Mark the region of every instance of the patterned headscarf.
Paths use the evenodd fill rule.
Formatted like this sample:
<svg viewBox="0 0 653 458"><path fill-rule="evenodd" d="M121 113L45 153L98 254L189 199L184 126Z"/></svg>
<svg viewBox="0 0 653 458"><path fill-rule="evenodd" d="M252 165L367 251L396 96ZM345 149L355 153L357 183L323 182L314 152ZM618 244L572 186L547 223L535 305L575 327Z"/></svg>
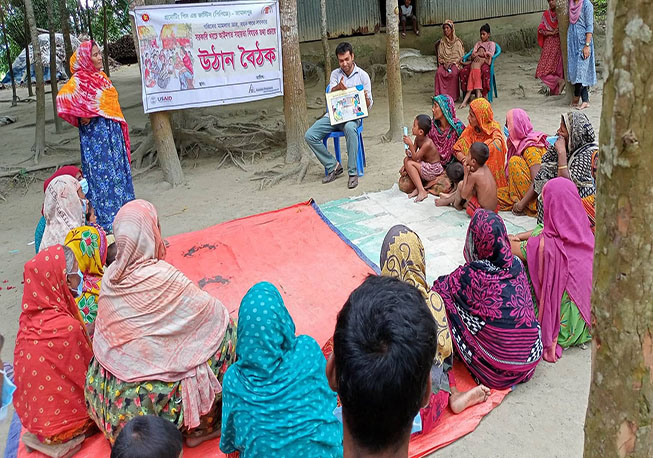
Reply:
<svg viewBox="0 0 653 458"><path fill-rule="evenodd" d="M43 209L43 213L46 221L46 225L40 247L39 251L54 245L63 244L66 236L71 230L84 224L84 217L82 203L78 194L80 187L78 180L71 176L67 175L63 175L53 179L46 189Z"/></svg>
<svg viewBox="0 0 653 458"><path fill-rule="evenodd" d="M107 239L104 230L97 226L81 226L70 231L65 239L65 245L73 251L77 260L79 268L83 275L84 279L82 294L75 299L85 324L93 323L97 315L97 305L107 254Z"/></svg>
<svg viewBox="0 0 653 458"><path fill-rule="evenodd" d="M227 369L223 380L222 429L220 448L225 454L240 450L242 457L257 457L269 455L274 449L285 456L310 456L331 457L342 456L342 428L333 413L338 397L329 387L325 374L326 362L317 343L312 337L304 335L296 336L295 325L277 288L267 281L253 286L242 300L238 315L238 341L236 345L237 362Z"/></svg>
<svg viewBox="0 0 653 458"><path fill-rule="evenodd" d="M566 126L569 134L567 153L567 157L570 158L576 155L581 155L586 152L598 149L595 132L589 119L585 113L575 111L562 115L562 119Z"/></svg>
<svg viewBox="0 0 653 458"><path fill-rule="evenodd" d="M438 47L438 63L453 64L460 62L464 55L464 46L462 40L456 36L454 23L450 20L446 20L443 24L443 29L445 25L451 26L452 36L449 38L443 34Z"/></svg>
<svg viewBox="0 0 653 458"><path fill-rule="evenodd" d="M93 118L98 116L114 120L120 123L124 138L128 159L131 160L129 129L118 102L118 92L104 72L96 69L91 59L92 48L96 45L94 41L86 41L81 43L71 58L70 65L72 75L68 82L60 88L57 97L58 116L77 127L79 123L79 118Z"/></svg>
<svg viewBox="0 0 653 458"><path fill-rule="evenodd" d="M441 129L438 121L433 118L433 123L428 135L434 143L440 154L441 162L445 165L449 162L453 154L453 146L456 142L464 130L466 126L456 117L454 100L450 96L443 93L432 98L433 103L438 105L448 123L449 127L446 131Z"/></svg>
<svg viewBox="0 0 653 458"><path fill-rule="evenodd" d="M424 247L418 235L407 227L402 225L397 225L390 229L383 242L380 261L382 275L395 277L417 288L424 297L437 325L437 338L438 346L436 354L436 362L441 365L452 353L452 344L446 315L442 298L434 292L429 290L426 279L426 264Z"/></svg>

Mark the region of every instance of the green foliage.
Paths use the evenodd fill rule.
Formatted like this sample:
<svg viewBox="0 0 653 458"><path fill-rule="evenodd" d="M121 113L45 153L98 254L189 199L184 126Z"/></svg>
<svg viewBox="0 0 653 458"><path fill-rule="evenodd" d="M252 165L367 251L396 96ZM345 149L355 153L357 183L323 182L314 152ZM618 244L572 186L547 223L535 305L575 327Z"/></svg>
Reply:
<svg viewBox="0 0 653 458"><path fill-rule="evenodd" d="M595 17L600 23L605 23L607 12L607 6L608 0L593 0Z"/></svg>

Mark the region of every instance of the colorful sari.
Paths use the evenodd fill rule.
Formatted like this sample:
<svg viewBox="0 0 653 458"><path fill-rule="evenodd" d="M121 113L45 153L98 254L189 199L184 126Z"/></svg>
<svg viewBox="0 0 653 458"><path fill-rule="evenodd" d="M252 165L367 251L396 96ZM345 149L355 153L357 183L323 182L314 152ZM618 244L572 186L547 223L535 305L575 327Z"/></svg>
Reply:
<svg viewBox="0 0 653 458"><path fill-rule="evenodd" d="M587 220L580 216L583 206L577 191L571 181L560 177L549 181L544 188L543 196L544 210L544 226L541 234L531 236L528 240L526 247L527 258L530 276L538 305L538 318L542 327L542 341L544 349L544 358L551 363L562 355L562 346L557 343L561 327L561 299L566 292L577 308L586 326L576 332L589 338L588 332L590 327L592 276L594 245L594 238ZM542 253L539 245L543 241Z"/></svg>
<svg viewBox="0 0 653 458"><path fill-rule="evenodd" d="M124 383L155 386L153 382L166 382L171 390L178 389L181 400L176 419L188 429L200 427L200 417L208 415L221 398L221 385L216 372L221 375L233 360L233 345L235 337L227 310L219 301L197 287L177 269L165 262L165 246L161 237L156 210L151 203L141 200L135 200L125 205L116 216L114 231L117 253L116 260L107 268L103 277L95 324L94 347L95 358L87 378L87 399L91 415L110 440L114 440L120 427L139 412L120 409L110 413L104 406L108 399L116 403L120 398L120 392L110 393L97 389L94 380L101 376ZM157 397L148 406L152 409L143 413L159 414ZM226 356L230 356L220 365L211 364L215 355Z"/></svg>
<svg viewBox="0 0 653 458"><path fill-rule="evenodd" d="M74 299L66 281L66 262L62 245L57 245L44 249L24 266L24 289L19 326L14 353L15 381L17 389L14 395L14 406L23 426L44 444L59 444L83 433L94 425L87 413L84 398L84 377L93 354L90 342Z"/></svg>
<svg viewBox="0 0 653 458"><path fill-rule="evenodd" d="M542 156L545 152L548 144L544 133L535 131L528 115L523 109L511 109L506 116L506 122L509 134L507 143L508 147L508 158L505 170L508 186L497 190L501 210L511 210L514 204L520 201L526 194L532 185L533 181L530 170L532 166L541 164ZM537 212L537 203L535 198L524 210L527 215L535 216Z"/></svg>
<svg viewBox="0 0 653 458"><path fill-rule="evenodd" d="M569 133L567 148L567 165L570 178L576 186L584 209L590 222L592 233L595 229L595 177L599 150L594 130L587 116L581 112L575 111L561 117ZM544 222L544 207L542 201L542 190L545 184L558 176L558 153L554 145L550 145L542 158L542 165L534 180L534 189L538 194L538 211L537 218L539 224Z"/></svg>
<svg viewBox="0 0 653 458"><path fill-rule="evenodd" d="M456 36L454 23L450 20L446 20L443 25L447 25L451 27L452 31L452 35L450 39L445 35L440 39L437 49L438 66L435 76L435 95L445 94L450 96L453 100L457 100L459 96L459 65L464 55L464 46L462 40Z"/></svg>
<svg viewBox="0 0 653 458"><path fill-rule="evenodd" d="M325 373L326 362L317 343L312 337L304 335L296 336L294 323L277 288L267 281L253 285L240 304L238 324L239 339L236 347L237 361L226 372L223 385L222 426L220 448L225 454L239 451L240 457L289 456L342 457L342 426L333 413L337 403L337 395L329 387Z"/></svg>
<svg viewBox="0 0 653 458"><path fill-rule="evenodd" d="M491 76L491 69L490 64L484 63L481 68L481 78L482 94L485 99L490 90ZM473 48L473 52L477 52L479 47L483 46L487 55L494 56L496 49L496 44L492 41L483 42L478 40ZM459 77L460 79L461 87L465 92L467 89L471 69L471 65L466 65L461 69Z"/></svg>
<svg viewBox="0 0 653 458"><path fill-rule="evenodd" d="M559 81L564 78L563 61L559 31L557 35L545 36L543 32L550 32L558 29L558 20L555 11L548 10L543 13L542 20L538 28L538 44L542 49L540 59L537 66L535 77L540 79L549 88L552 95L559 94Z"/></svg>
<svg viewBox="0 0 653 458"><path fill-rule="evenodd" d="M456 117L454 100L449 95L441 94L433 97L433 104L437 103L445 118L449 126L447 130L441 129L439 122L434 119L431 129L428 133L428 137L433 141L440 155L442 165L445 166L450 162L453 155L453 147L464 130L466 126Z"/></svg>
<svg viewBox="0 0 653 458"><path fill-rule="evenodd" d="M46 224L40 246L39 251L55 245L63 245L66 235L72 230L84 224L84 214L81 200L78 194L80 187L78 180L72 176L65 175L54 178L46 188L43 209Z"/></svg>
<svg viewBox="0 0 653 458"><path fill-rule="evenodd" d="M439 277L432 287L443 299L455 348L466 366L479 382L491 388L504 389L531 379L542 354L542 345L540 337L540 327L535 316L524 266L519 259L513 256L504 223L496 213L479 208L473 216L468 230L464 254L466 264L448 275Z"/></svg>
<svg viewBox="0 0 653 458"><path fill-rule="evenodd" d="M495 179L498 188L507 186L507 182L505 174L505 165L507 148L501 127L494 119L494 115L490 103L482 97L471 102L470 109L476 118L478 123L478 127L467 126L453 148L454 153L457 159L462 162L464 157L467 155L472 144L476 142L481 142L486 144L490 150L490 154L486 164L490 169Z"/></svg>
<svg viewBox="0 0 653 458"><path fill-rule="evenodd" d="M105 232L99 227L88 225L76 228L69 232L65 239L65 245L73 251L77 260L79 268L84 277L82 294L75 299L85 324L92 324L97 316L98 302L102 278L106 261L108 244Z"/></svg>

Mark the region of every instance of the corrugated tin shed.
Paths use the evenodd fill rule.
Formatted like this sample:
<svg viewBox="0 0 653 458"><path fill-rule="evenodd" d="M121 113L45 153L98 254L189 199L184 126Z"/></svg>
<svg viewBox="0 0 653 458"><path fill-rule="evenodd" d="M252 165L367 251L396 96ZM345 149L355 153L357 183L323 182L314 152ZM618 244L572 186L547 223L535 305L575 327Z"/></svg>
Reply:
<svg viewBox="0 0 653 458"><path fill-rule="evenodd" d="M544 0L511 0L413 0L420 24L426 25L441 24L446 20L451 18L454 22L480 20L486 18L490 18L537 12L543 11L546 7Z"/></svg>
<svg viewBox="0 0 653 458"><path fill-rule="evenodd" d="M377 32L381 25L380 2L386 0L327 0L327 27L329 38L335 38L342 36L350 36L356 34L371 34ZM299 37L300 41L311 41L320 39L320 0L297 0Z"/></svg>

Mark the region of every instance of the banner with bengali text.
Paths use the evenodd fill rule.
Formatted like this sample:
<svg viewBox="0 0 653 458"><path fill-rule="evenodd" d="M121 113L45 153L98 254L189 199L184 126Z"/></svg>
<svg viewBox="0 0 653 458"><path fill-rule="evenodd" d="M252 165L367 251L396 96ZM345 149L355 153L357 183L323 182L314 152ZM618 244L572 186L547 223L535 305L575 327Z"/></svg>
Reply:
<svg viewBox="0 0 653 458"><path fill-rule="evenodd" d="M146 113L253 101L283 95L283 83L279 5L277 0L260 1L253 0L213 3L183 4L138 7L133 10L139 42L143 105Z"/></svg>

